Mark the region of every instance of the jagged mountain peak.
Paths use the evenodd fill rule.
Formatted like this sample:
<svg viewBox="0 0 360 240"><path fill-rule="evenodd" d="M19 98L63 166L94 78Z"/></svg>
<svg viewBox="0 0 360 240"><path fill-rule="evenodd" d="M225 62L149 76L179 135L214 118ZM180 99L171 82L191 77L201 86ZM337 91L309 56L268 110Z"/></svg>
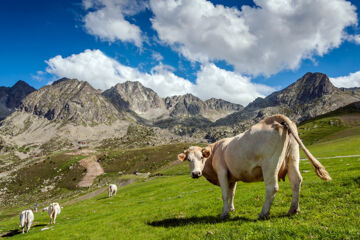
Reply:
<svg viewBox="0 0 360 240"><path fill-rule="evenodd" d="M25 82L21 80L19 80L11 87L0 87L0 120L4 119L5 118L15 111L15 110L20 104L24 97L25 97L29 94L37 90Z"/></svg>
<svg viewBox="0 0 360 240"><path fill-rule="evenodd" d="M49 120L60 121L68 121L73 124L86 124L108 123L121 117L120 113L95 89L87 82L74 79L69 79L63 78L50 85L44 86L37 91L32 93L25 98L20 106L20 110L31 113L35 115L44 117Z"/></svg>
<svg viewBox="0 0 360 240"><path fill-rule="evenodd" d="M162 116L167 114L166 108L162 98L160 98L156 92L151 89L144 86L138 81L125 81L127 82L117 84L113 87L103 92L102 95L108 99L119 111L130 111L134 112L143 118L148 119L154 119Z"/></svg>
<svg viewBox="0 0 360 240"><path fill-rule="evenodd" d="M322 97L322 96L331 94L339 90L330 82L330 81L327 75L319 72L313 73L308 72L301 78L287 88L283 90L285 92L290 90L296 91L296 99L301 102L308 102L314 99Z"/></svg>
<svg viewBox="0 0 360 240"><path fill-rule="evenodd" d="M34 88L24 81L23 80L19 80L9 89L16 89L27 88L31 88L31 89L35 90Z"/></svg>
<svg viewBox="0 0 360 240"><path fill-rule="evenodd" d="M68 81L72 82L76 82L78 81L79 83L79 80L75 79L72 79L64 77L62 78L57 80L52 83L51 85L55 85L65 82L70 82Z"/></svg>
<svg viewBox="0 0 360 240"><path fill-rule="evenodd" d="M307 119L336 109L343 106L359 100L359 97L355 94L349 94L335 87L330 81L326 74L316 72L316 73L309 72L292 84L282 90L275 92L264 98L257 98L242 111L235 113L217 121L215 125L225 125L240 124L246 122L250 124L263 117L269 115L279 113L285 114L295 121L302 121Z"/></svg>

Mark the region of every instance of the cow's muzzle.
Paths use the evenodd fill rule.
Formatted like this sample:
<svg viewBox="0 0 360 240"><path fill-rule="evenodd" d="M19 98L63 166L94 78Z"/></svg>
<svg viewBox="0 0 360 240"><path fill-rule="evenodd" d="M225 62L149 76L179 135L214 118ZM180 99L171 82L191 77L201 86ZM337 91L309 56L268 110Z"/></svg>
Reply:
<svg viewBox="0 0 360 240"><path fill-rule="evenodd" d="M193 178L198 178L202 176L202 173L199 171L194 171L194 173L193 171L191 175L192 177Z"/></svg>

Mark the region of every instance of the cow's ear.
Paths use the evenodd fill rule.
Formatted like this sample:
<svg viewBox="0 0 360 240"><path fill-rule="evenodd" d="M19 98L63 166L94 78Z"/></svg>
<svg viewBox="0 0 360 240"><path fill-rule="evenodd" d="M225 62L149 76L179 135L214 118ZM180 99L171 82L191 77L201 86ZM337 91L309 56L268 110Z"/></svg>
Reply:
<svg viewBox="0 0 360 240"><path fill-rule="evenodd" d="M182 153L178 155L178 159L183 162L183 160L184 162L186 158L186 154Z"/></svg>
<svg viewBox="0 0 360 240"><path fill-rule="evenodd" d="M209 157L211 153L211 149L208 147L202 149L202 154L204 158L208 158Z"/></svg>

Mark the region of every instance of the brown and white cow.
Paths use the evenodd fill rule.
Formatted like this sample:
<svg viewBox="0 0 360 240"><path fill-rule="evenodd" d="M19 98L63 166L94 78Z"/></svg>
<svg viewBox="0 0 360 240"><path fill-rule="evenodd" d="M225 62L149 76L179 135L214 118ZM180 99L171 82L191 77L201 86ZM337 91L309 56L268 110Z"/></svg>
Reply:
<svg viewBox="0 0 360 240"><path fill-rule="evenodd" d="M266 195L265 202L258 218L265 219L269 217L271 205L278 189L278 179L284 179L287 173L291 184L292 190L292 199L289 214L295 214L299 212L299 196L302 179L299 169L299 145L303 150L315 169L317 175L324 180L332 180L328 173L322 165L307 149L299 138L296 125L288 117L281 115L275 115L266 118L254 125L248 130L234 137L220 140L204 148L193 146L177 156L182 161L188 160L191 171L191 177L198 178L204 175L208 181L221 187L222 191L223 207L221 218L226 218L231 210L235 210L234 205L234 198L237 181L250 182L264 181L266 188Z"/></svg>

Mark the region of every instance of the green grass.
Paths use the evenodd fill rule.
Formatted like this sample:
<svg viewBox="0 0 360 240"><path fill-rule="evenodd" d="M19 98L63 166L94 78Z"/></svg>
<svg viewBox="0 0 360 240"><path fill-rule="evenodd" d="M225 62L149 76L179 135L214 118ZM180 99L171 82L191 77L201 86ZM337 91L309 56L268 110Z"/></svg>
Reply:
<svg viewBox="0 0 360 240"><path fill-rule="evenodd" d="M360 136L353 136L349 137L341 138L325 142L321 142L315 145L312 145L312 146L308 148L311 149L311 153L316 157L331 157L335 156L356 155L360 155ZM304 158L305 156L301 151L301 157Z"/></svg>
<svg viewBox="0 0 360 240"><path fill-rule="evenodd" d="M186 163L175 165L167 169L160 170L164 176L154 178L149 181L138 182L119 189L118 194L112 198L107 198L105 193L91 199L65 207L59 217L56 225L50 230L40 231L45 226L35 226L49 223L46 214L36 213L34 225L29 234L23 235L14 235L13 238L34 239L305 239L360 239L360 158L355 158L325 159L321 160L334 180L330 182L324 182L317 177L308 161L301 161L300 168L304 179L300 198L301 214L291 217L285 216L291 202L291 189L288 180L280 183L280 190L276 196L271 213L271 219L267 221L257 221L257 217L263 204L265 191L263 183L239 183L235 200L236 211L232 213L230 219L223 221L219 220L218 215L221 211L222 205L220 188L210 184L203 178L195 181L189 177ZM5 233L18 228L18 216L8 218L0 223L0 232ZM322 146L317 144L309 148L314 153L321 153ZM332 148L339 143L335 141L328 147Z"/></svg>
<svg viewBox="0 0 360 240"><path fill-rule="evenodd" d="M305 145L310 145L315 143L327 136L346 129L347 128L341 120L340 118L336 117L330 117L328 118L323 118L309 122L304 123L298 126L299 135Z"/></svg>

